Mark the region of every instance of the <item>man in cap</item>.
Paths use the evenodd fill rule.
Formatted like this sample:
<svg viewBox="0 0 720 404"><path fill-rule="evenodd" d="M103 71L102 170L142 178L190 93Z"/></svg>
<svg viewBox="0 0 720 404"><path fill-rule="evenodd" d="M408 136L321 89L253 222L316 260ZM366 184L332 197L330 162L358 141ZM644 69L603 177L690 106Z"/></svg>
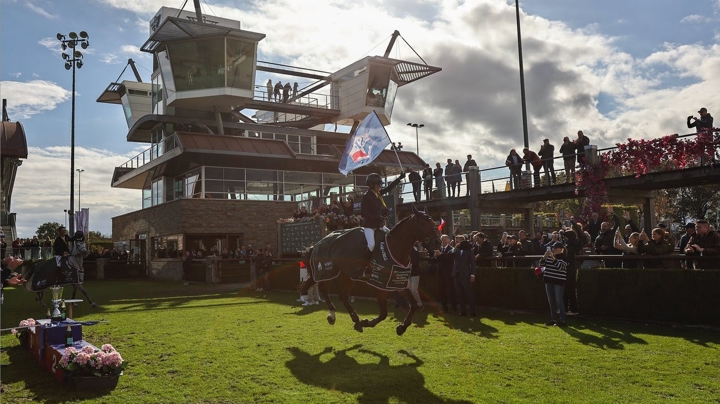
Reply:
<svg viewBox="0 0 720 404"><path fill-rule="evenodd" d="M707 108L703 107L698 112L700 115L700 119L693 116L688 116L687 121L687 127L690 128L695 127L698 132L707 130L711 130L713 127L713 117L708 113Z"/></svg>

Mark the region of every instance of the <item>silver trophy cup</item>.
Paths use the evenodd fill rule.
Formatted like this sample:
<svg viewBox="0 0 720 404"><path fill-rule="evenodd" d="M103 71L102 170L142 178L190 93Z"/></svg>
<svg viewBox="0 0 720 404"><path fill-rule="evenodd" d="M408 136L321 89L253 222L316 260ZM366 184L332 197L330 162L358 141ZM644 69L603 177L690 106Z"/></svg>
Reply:
<svg viewBox="0 0 720 404"><path fill-rule="evenodd" d="M61 315L60 308L62 301L63 290L64 288L60 286L54 286L50 288L52 293L52 303L54 308L51 314L51 319L60 319Z"/></svg>

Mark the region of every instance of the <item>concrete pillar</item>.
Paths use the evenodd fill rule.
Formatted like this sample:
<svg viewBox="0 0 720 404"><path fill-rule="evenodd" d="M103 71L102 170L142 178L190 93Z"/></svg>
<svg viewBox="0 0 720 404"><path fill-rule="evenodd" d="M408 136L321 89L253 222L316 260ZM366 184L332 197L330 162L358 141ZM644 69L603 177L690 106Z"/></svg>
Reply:
<svg viewBox="0 0 720 404"><path fill-rule="evenodd" d="M504 214L500 214L500 226L502 230L503 231L507 231L506 214L502 213Z"/></svg>
<svg viewBox="0 0 720 404"><path fill-rule="evenodd" d="M524 214L525 228L529 235L533 235L534 233L535 224L533 218L534 220L534 209L530 208L527 209L526 208Z"/></svg>
<svg viewBox="0 0 720 404"><path fill-rule="evenodd" d="M653 197L645 198L645 202L643 204L643 211L644 227L647 234L650 235L655 223L655 201Z"/></svg>
<svg viewBox="0 0 720 404"><path fill-rule="evenodd" d="M480 192L480 175L479 168L475 166L471 166L467 175L467 179L469 190L469 205L468 207L470 211L471 221L470 225L472 230L479 230L481 226L480 215L479 200L478 200Z"/></svg>

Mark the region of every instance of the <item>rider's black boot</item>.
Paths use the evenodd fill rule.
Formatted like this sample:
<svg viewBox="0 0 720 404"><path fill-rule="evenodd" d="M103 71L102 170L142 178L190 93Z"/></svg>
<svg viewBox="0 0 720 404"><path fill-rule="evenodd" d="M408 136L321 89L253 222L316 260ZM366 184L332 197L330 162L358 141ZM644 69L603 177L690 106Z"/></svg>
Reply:
<svg viewBox="0 0 720 404"><path fill-rule="evenodd" d="M366 246L366 248L364 252L364 257L365 261L364 263L363 272L359 279L359 280L368 281L372 272L372 265L371 263L373 255L373 251L369 250Z"/></svg>

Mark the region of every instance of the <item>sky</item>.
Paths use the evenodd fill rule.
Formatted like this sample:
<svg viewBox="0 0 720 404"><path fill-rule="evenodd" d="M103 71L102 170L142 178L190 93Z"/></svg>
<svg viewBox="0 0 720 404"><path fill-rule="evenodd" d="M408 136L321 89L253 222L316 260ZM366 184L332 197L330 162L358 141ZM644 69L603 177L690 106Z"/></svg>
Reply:
<svg viewBox="0 0 720 404"><path fill-rule="evenodd" d="M408 151L416 151L415 131L405 123L424 123L419 133L420 157L432 164L451 158L463 161L470 152L482 168L502 165L509 150L523 147L515 4L504 0L366 0L358 2L331 0L201 0L205 15L241 20L242 28L268 35L259 45L259 60L333 72L367 55L382 55L392 32L396 29L423 59L443 71L399 89L388 132L394 142L402 142ZM592 0L529 0L520 2L523 52L530 149L537 148L545 137L557 146L581 129L600 149L627 140L688 133L684 119L705 106L714 116L720 113L720 0ZM64 210L69 208L70 178L71 72L64 69L57 33L87 31L91 45L84 53L84 66L76 72L75 168L84 170L75 180L75 203L90 208L90 230L111 234L111 218L141 208L141 191L111 188L112 170L147 148L147 144L126 142L127 126L120 106L95 102L107 85L117 80L130 57L135 60L144 82L150 79L152 58L138 49L148 37L148 22L161 6L181 8L185 0L0 0L0 97L7 99L10 119L24 124L30 155L19 168L10 211L17 213L19 237L30 237L44 221L64 222ZM390 57L417 61L410 48L399 39ZM256 78L258 85L276 77L259 72ZM128 70L121 79L135 80Z"/></svg>

